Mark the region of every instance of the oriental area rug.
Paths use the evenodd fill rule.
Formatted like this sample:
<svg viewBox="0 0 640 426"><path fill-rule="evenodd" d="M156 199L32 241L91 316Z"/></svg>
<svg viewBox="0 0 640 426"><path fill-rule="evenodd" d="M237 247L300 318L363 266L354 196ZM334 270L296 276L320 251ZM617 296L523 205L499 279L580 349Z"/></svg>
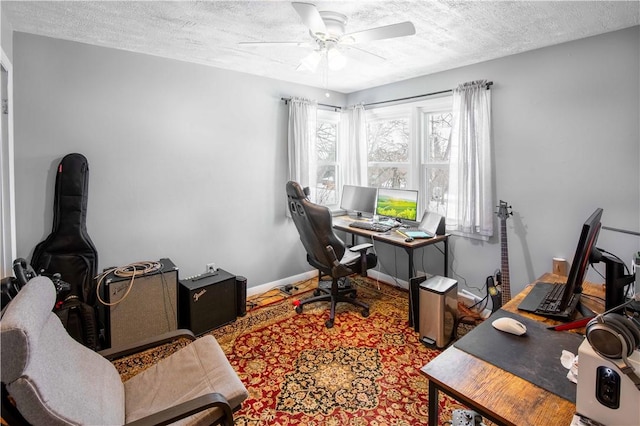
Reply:
<svg viewBox="0 0 640 426"><path fill-rule="evenodd" d="M359 277L352 280L357 287L358 299L370 305L369 318L362 317L360 308L344 303L338 303L334 327L324 327L329 315L328 301L305 305L302 314L295 313L293 301L313 296L310 290L250 311L243 317L212 332L249 392L249 397L234 415L236 426L268 425L409 425L426 424L428 419L428 382L419 369L440 353L421 344L416 333L408 325L408 296L406 291L374 280ZM115 364L124 379L177 348L149 351L141 357L125 359ZM450 420L453 410L465 408L442 394L439 400L441 421Z"/></svg>

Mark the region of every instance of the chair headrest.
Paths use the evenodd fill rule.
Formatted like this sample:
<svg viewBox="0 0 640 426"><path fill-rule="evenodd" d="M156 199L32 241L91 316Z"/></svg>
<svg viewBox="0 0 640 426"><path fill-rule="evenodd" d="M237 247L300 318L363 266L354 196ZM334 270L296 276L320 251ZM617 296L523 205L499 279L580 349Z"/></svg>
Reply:
<svg viewBox="0 0 640 426"><path fill-rule="evenodd" d="M306 199L307 197L303 189L297 182L293 181L289 181L286 185L286 188L287 196L294 199Z"/></svg>
<svg viewBox="0 0 640 426"><path fill-rule="evenodd" d="M7 306L0 322L0 360L2 367L0 374L2 382L6 383L11 382L20 376L28 363L30 348L35 347L46 322L50 318L56 299L55 287L49 278L42 276L37 276L32 279L20 290L16 296Z"/></svg>

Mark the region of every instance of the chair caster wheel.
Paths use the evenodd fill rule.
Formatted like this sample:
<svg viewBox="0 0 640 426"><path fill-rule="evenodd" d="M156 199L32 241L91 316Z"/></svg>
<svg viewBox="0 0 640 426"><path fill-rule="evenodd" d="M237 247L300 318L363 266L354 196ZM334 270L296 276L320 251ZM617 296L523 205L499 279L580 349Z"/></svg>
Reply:
<svg viewBox="0 0 640 426"><path fill-rule="evenodd" d="M299 305L295 307L295 311L297 314L301 314L303 310L302 306L300 305Z"/></svg>
<svg viewBox="0 0 640 426"><path fill-rule="evenodd" d="M327 320L325 323L326 328L332 328L334 324L334 321L332 320Z"/></svg>
<svg viewBox="0 0 640 426"><path fill-rule="evenodd" d="M350 298L355 299L357 295L356 292L351 292L349 295Z"/></svg>
<svg viewBox="0 0 640 426"><path fill-rule="evenodd" d="M313 295L315 296L319 296L321 293L321 291L317 289L315 291L314 289Z"/></svg>
<svg viewBox="0 0 640 426"><path fill-rule="evenodd" d="M369 309L364 309L362 312L362 316L365 318L367 318L369 315L370 314Z"/></svg>

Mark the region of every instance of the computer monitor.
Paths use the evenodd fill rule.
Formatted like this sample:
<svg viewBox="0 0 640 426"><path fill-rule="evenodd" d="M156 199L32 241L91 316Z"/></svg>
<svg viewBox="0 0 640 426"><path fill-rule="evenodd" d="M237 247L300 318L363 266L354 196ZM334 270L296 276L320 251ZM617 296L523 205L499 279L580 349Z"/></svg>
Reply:
<svg viewBox="0 0 640 426"><path fill-rule="evenodd" d="M418 195L418 191L414 190L398 189L378 188L376 207L376 215L403 220L416 221L417 217Z"/></svg>
<svg viewBox="0 0 640 426"><path fill-rule="evenodd" d="M603 212L603 208L597 208L588 218L583 225L569 273L564 294L560 306L562 309L566 308L573 294L577 294L582 292L582 286L590 260L591 255L595 248L595 246L601 226L601 217Z"/></svg>
<svg viewBox="0 0 640 426"><path fill-rule="evenodd" d="M340 207L350 215L354 214L359 217L371 217L375 211L377 192L377 188L349 185L343 185Z"/></svg>

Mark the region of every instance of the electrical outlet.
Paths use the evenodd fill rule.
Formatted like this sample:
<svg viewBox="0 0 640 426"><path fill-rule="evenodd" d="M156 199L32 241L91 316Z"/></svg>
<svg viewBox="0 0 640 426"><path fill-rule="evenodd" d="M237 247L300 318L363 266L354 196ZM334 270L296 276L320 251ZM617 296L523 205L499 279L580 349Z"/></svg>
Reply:
<svg viewBox="0 0 640 426"><path fill-rule="evenodd" d="M217 268L215 263L210 263L206 264L206 272L208 273L212 273L217 271Z"/></svg>

